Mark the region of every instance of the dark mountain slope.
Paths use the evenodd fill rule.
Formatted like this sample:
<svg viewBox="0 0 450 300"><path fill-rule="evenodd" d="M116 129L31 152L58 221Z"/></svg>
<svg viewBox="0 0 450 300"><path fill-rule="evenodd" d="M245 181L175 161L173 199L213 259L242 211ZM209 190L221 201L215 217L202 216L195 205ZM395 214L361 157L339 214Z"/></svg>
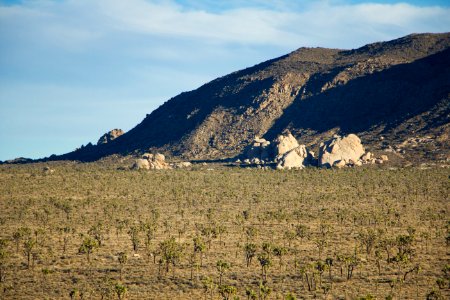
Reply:
<svg viewBox="0 0 450 300"><path fill-rule="evenodd" d="M355 50L346 50L315 48L301 48L287 55L217 79L193 91L181 94L171 99L150 114L135 128L107 144L86 147L51 159L70 159L86 161L95 160L114 153L125 154L152 149L192 159L213 159L238 155L255 136L274 137L288 127L303 143L314 145L322 138L337 132L353 132L362 136L364 143L375 146L379 134L386 135L387 141L397 142L401 138L406 138L418 130L423 134L441 131L449 124L450 62L450 34L420 34L407 36L393 41L371 44Z"/></svg>
<svg viewBox="0 0 450 300"><path fill-rule="evenodd" d="M297 97L293 103L275 123L266 135L269 139L274 137L282 130L287 128L300 133L303 128L316 132L325 132L337 128L344 132L363 132L371 130L375 126L382 127L382 132L387 133L401 124L409 118L427 112L440 103L448 102L450 87L450 48L441 52L413 62L393 66L385 70L354 79L345 84L317 92L311 97ZM324 85L322 76L318 76L308 82L305 88ZM331 70L332 74L336 70Z"/></svg>

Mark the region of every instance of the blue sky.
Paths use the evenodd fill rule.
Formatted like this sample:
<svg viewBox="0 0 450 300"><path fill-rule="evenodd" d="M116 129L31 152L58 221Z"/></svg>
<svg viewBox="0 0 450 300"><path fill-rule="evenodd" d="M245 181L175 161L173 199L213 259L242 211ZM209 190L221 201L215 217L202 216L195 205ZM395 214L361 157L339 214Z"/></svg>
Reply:
<svg viewBox="0 0 450 300"><path fill-rule="evenodd" d="M392 39L415 32L450 32L450 5L445 1L373 1L339 0L333 1L243 0L153 0L26 0L20 1L0 0L0 161L20 156L36 158L67 152L89 142L96 142L99 136L113 128L130 129L161 104L182 91L191 90L217 77L287 53L303 46L317 46L339 48L356 48L367 43Z"/></svg>

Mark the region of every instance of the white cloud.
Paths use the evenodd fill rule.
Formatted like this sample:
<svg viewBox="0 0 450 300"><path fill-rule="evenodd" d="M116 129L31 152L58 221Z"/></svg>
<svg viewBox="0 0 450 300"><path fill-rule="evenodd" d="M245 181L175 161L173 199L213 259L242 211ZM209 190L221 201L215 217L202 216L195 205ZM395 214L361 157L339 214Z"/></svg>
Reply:
<svg viewBox="0 0 450 300"><path fill-rule="evenodd" d="M27 1L23 6L0 7L0 21L3 27L0 38L19 30L22 37L30 39L37 38L39 42L80 52L85 47L90 50L93 45L114 39L116 35L127 34L140 36L142 40L154 38L177 39L181 45L187 40L209 45L237 44L247 46L269 45L289 49L306 45L344 47L354 47L375 39L396 37L413 32L450 30L450 9L441 7L418 7L404 3L394 4L373 4L341 5L328 1L317 1L312 4L299 5L296 10L287 11L282 9L272 10L256 7L226 10L214 13L202 10L186 9L172 1L120 0L105 0L93 1L85 0L49 1ZM273 6L281 8L284 1L273 1Z"/></svg>

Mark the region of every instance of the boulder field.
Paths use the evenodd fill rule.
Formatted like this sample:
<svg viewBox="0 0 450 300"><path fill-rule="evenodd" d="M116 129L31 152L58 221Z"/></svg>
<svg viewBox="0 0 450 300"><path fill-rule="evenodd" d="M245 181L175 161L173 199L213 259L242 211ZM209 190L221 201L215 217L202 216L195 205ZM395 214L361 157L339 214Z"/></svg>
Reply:
<svg viewBox="0 0 450 300"><path fill-rule="evenodd" d="M387 155L381 155L378 159L370 152L366 152L359 137L354 134L349 134L345 136L335 135L330 139L320 144L318 156L316 159L314 152L308 150L306 146L299 144L295 137L289 131L285 131L277 137L271 142L261 138L257 137L250 146L245 153L246 157L243 161L247 164L264 164L273 162L276 163L276 169L280 170L287 169L301 169L307 166L314 166L330 168L331 167L340 168L348 166L361 166L364 164L380 164L388 160Z"/></svg>

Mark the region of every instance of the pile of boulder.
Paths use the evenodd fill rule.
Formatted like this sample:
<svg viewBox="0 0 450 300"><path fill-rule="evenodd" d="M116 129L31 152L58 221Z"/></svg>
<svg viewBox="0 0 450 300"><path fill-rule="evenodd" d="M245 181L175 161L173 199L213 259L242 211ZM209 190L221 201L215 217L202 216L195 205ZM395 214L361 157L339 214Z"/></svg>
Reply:
<svg viewBox="0 0 450 300"><path fill-rule="evenodd" d="M319 153L319 158L318 162L319 166L324 167L335 167L340 168L348 165L361 166L362 164L360 158L364 155L365 151L360 139L354 134L350 134L344 137L336 135L331 139L325 142L320 144Z"/></svg>
<svg viewBox="0 0 450 300"><path fill-rule="evenodd" d="M355 167L367 164L382 164L390 159L385 155L376 158L371 152L366 152L359 137L354 134L343 136L335 135L330 139L320 144L318 157L316 158L314 152L308 150L305 145L300 145L296 139L289 131L285 131L271 142L257 136L244 153L245 157L242 162L248 165L255 165L259 168L269 169L276 165L277 170L303 169L307 166L311 166L331 168ZM164 155L159 153L154 154L146 153L136 160L131 168L137 170L157 170L189 168L193 165L189 162L178 162L170 163L166 162ZM240 158L235 163L241 163Z"/></svg>
<svg viewBox="0 0 450 300"><path fill-rule="evenodd" d="M277 159L277 164L276 169L301 169L306 166L314 164L314 157L312 152L308 152L305 145L300 145L284 153L279 155Z"/></svg>
<svg viewBox="0 0 450 300"><path fill-rule="evenodd" d="M246 164L250 164L263 165L267 163L276 162L277 164L277 169L300 169L314 162L313 153L307 151L305 145L300 145L293 135L288 131L286 131L275 139L274 139L272 143L262 138L256 137L245 153L246 158L242 161ZM240 160L237 161L239 164Z"/></svg>
<svg viewBox="0 0 450 300"><path fill-rule="evenodd" d="M382 164L390 159L388 157L387 155L382 155L378 157L376 157L370 152L366 152L361 158L362 163L365 164Z"/></svg>
<svg viewBox="0 0 450 300"><path fill-rule="evenodd" d="M348 166L361 166L364 164L381 164L389 160L385 154L377 158L370 152L366 152L359 138L354 134L343 136L336 135L327 141L320 144L318 158L315 158L314 152L308 150L305 145L300 145L293 135L288 131L286 131L271 142L260 138L256 138L246 152L246 158L243 162L247 164L255 164L276 163L276 169L301 169L307 166L330 167L340 168Z"/></svg>
<svg viewBox="0 0 450 300"><path fill-rule="evenodd" d="M165 157L163 154L157 153L156 154L144 153L140 159L136 159L132 167L132 169L139 170L157 170L172 169L172 167L165 161Z"/></svg>
<svg viewBox="0 0 450 300"><path fill-rule="evenodd" d="M140 158L135 160L134 164L132 165L131 169L138 170L159 170L176 169L190 168L193 165L189 162L178 162L170 163L166 162L164 155L159 153L153 154L149 153L145 153Z"/></svg>
<svg viewBox="0 0 450 300"><path fill-rule="evenodd" d="M271 160L270 159L272 155L272 150L270 141L268 141L262 138L256 137L253 141L251 145L246 151L246 156L248 160L248 161L245 162L257 164L262 163L266 161Z"/></svg>
<svg viewBox="0 0 450 300"><path fill-rule="evenodd" d="M274 142L275 148L275 155L274 160L277 164L276 169L301 169L305 167L314 163L314 153L307 150L305 145L300 145L293 135L289 132L285 132L277 137Z"/></svg>

